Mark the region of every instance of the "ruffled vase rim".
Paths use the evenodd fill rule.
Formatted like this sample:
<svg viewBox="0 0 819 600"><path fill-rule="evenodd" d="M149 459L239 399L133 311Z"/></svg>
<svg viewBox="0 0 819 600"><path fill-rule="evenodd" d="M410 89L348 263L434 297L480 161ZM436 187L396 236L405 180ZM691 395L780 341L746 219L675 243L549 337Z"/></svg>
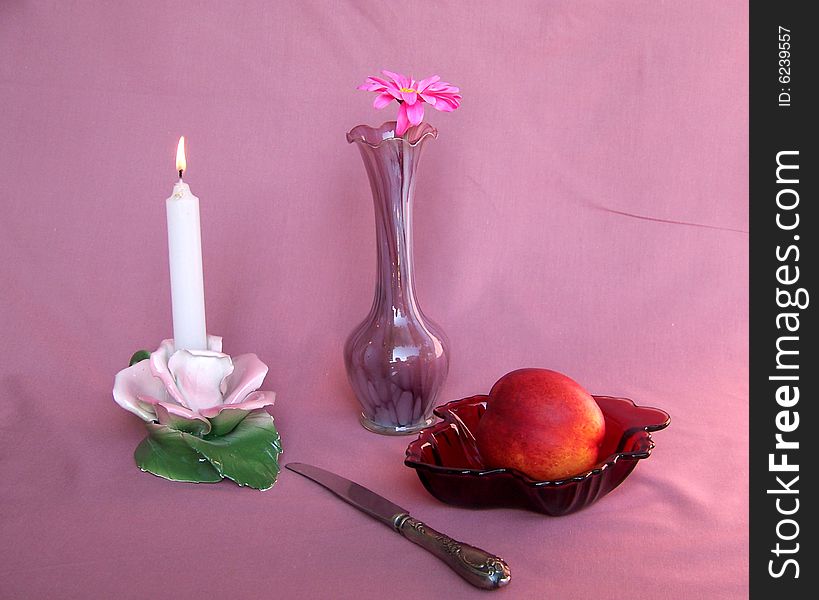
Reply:
<svg viewBox="0 0 819 600"><path fill-rule="evenodd" d="M428 123L423 122L416 126L410 127L402 137L395 137L394 133L397 121L388 121L377 127L362 124L354 127L345 135L348 143L357 142L376 149L386 143L395 142L407 142L412 148L418 145L428 137L437 138L438 131Z"/></svg>

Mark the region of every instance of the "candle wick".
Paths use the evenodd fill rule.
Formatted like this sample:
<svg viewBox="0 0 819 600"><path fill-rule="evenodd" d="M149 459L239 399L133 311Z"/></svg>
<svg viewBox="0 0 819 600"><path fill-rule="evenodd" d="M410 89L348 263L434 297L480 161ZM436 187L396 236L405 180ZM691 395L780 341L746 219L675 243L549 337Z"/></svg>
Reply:
<svg viewBox="0 0 819 600"><path fill-rule="evenodd" d="M179 179L182 180L183 176L183 171L181 168L179 171Z"/></svg>

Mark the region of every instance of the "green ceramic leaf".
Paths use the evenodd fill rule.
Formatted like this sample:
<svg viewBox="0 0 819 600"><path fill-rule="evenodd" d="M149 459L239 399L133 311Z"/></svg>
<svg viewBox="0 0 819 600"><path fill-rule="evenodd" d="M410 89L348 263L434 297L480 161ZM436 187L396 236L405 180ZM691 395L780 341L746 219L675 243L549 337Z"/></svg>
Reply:
<svg viewBox="0 0 819 600"><path fill-rule="evenodd" d="M129 362L129 366L132 366L137 363L150 358L150 352L145 350L138 350L131 357Z"/></svg>
<svg viewBox="0 0 819 600"><path fill-rule="evenodd" d="M270 489L275 482L279 472L278 457L282 450L279 435L274 425L273 419L264 409L253 411L228 434L220 438L206 439L182 433L187 444L209 460L213 466L220 474L233 480L241 486L245 485L262 490Z"/></svg>
<svg viewBox="0 0 819 600"><path fill-rule="evenodd" d="M183 436L189 435L155 423L146 423L149 434L139 445L135 451L134 457L138 467L143 470L172 481L195 482L217 482L223 478L210 463L187 444Z"/></svg>
<svg viewBox="0 0 819 600"><path fill-rule="evenodd" d="M202 436L211 430L210 422L200 418L190 419L171 413L164 407L158 404L155 408L160 422L171 429L180 431L198 436Z"/></svg>
<svg viewBox="0 0 819 600"><path fill-rule="evenodd" d="M209 420L211 424L211 431L203 437L208 439L225 436L235 429L238 424L248 415L250 411L239 409L227 408L222 410L219 414Z"/></svg>

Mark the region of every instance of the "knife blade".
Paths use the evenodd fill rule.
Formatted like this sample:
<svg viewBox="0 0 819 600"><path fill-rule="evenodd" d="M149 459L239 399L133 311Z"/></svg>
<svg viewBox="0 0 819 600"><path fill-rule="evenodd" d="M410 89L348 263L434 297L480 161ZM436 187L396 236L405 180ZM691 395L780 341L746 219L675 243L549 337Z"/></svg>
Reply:
<svg viewBox="0 0 819 600"><path fill-rule="evenodd" d="M483 589L496 589L509 583L511 576L509 567L504 560L481 549L450 538L411 516L407 510L374 492L356 483L338 475L315 466L302 463L292 462L285 465L287 469L297 473L319 484L344 501L386 525L407 539L420 546L440 559L470 584Z"/></svg>

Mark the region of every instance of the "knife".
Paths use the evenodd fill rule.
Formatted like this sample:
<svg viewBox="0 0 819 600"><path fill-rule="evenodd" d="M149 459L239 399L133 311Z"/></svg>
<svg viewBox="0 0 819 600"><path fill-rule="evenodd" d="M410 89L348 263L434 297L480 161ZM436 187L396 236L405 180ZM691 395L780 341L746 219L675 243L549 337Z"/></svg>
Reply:
<svg viewBox="0 0 819 600"><path fill-rule="evenodd" d="M442 560L461 577L474 586L485 589L496 589L509 583L511 576L509 567L504 560L481 549L455 540L433 529L422 522L410 516L408 511L383 497L356 483L318 467L302 463L290 462L285 467L321 485L349 504L388 526Z"/></svg>

